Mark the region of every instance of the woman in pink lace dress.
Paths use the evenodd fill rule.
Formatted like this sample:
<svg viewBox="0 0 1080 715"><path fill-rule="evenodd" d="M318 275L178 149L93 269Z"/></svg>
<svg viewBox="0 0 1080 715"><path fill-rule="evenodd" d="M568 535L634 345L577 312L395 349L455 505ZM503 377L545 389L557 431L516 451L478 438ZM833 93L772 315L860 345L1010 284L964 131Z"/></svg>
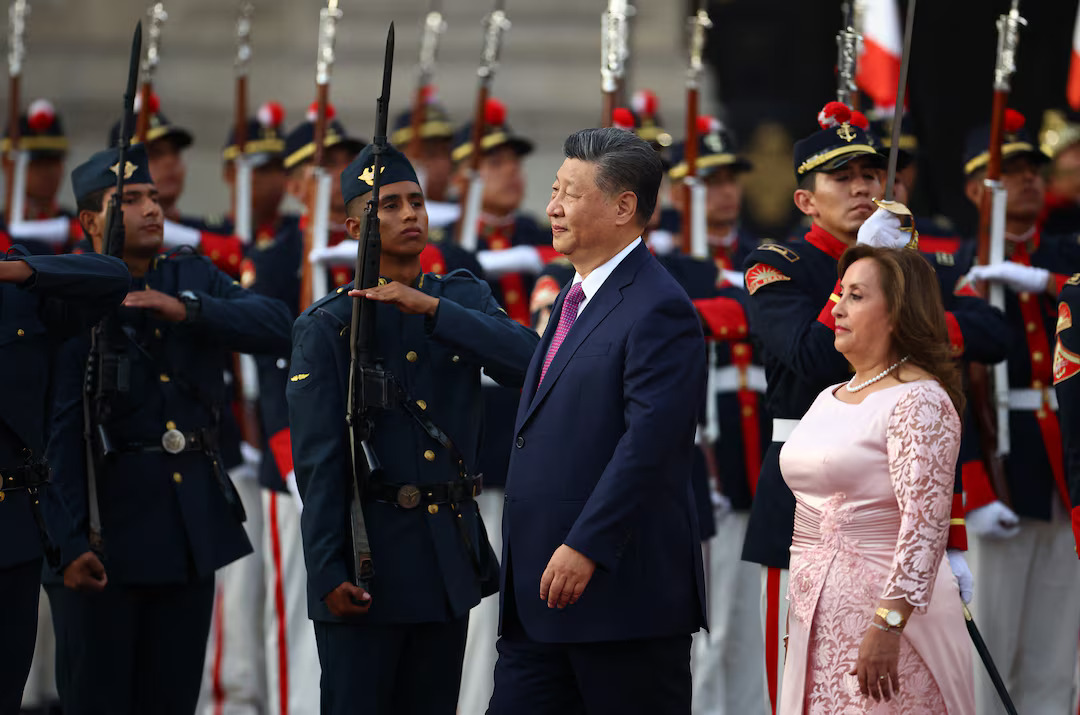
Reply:
<svg viewBox="0 0 1080 715"><path fill-rule="evenodd" d="M835 307L836 345L856 370L851 381L822 391L779 455L783 476L797 499L789 585L789 638L780 712L837 715L864 713L955 715L974 713L973 670L957 584L945 555L963 404L959 374L950 355L941 299L932 268L914 251L856 246L841 257L842 294Z"/></svg>

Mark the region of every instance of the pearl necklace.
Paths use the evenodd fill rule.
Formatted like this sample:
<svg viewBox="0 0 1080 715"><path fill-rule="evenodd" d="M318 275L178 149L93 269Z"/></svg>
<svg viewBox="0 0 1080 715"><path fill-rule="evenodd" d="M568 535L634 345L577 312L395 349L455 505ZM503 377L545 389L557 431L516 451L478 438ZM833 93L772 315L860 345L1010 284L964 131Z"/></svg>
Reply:
<svg viewBox="0 0 1080 715"><path fill-rule="evenodd" d="M852 386L850 379L845 388L851 393L855 393L883 379L899 367L909 359L909 356L906 356L877 375L856 386Z"/></svg>

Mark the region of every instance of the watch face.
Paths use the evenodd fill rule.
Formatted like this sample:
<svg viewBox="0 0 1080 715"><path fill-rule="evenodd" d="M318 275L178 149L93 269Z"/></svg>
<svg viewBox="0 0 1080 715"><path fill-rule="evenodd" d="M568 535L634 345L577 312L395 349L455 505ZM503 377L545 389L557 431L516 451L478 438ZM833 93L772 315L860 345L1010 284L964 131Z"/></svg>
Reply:
<svg viewBox="0 0 1080 715"><path fill-rule="evenodd" d="M892 627L898 627L902 622L902 617L900 613L896 611L889 611L885 619L887 624Z"/></svg>

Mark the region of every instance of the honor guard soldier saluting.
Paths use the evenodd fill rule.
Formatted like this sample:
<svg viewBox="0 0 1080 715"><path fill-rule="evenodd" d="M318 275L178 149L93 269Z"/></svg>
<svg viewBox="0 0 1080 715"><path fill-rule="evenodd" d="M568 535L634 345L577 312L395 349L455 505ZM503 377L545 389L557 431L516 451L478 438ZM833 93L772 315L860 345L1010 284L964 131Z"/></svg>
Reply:
<svg viewBox="0 0 1080 715"><path fill-rule="evenodd" d="M783 443L822 388L850 378L849 364L834 346L834 321L831 314L838 290L837 263L841 254L859 238L861 225L876 211L873 199L883 195L885 157L876 151L873 140L863 128L852 123L852 110L839 102L829 102L818 116L822 129L795 144L794 167L798 187L794 196L796 206L814 222L805 237L786 244L763 244L747 258L745 276L751 333L762 343L767 382L767 407L774 417L771 444L766 452L754 498L742 558L765 566L762 613L765 624L766 683L770 699L776 704L784 657L781 639L786 620L787 567L793 527L794 499L781 477L778 458ZM953 345L958 356L982 356L995 353L996 339L991 346L980 331ZM958 548L961 530L950 530L949 549ZM947 323L957 319L946 312Z"/></svg>
<svg viewBox="0 0 1080 715"><path fill-rule="evenodd" d="M1075 324L1073 319L1080 320L1080 272L1071 277L1061 293L1056 330L1057 336L1054 358L1054 379L1064 440L1065 459L1071 507L1071 524L1078 553L1080 553L1080 325Z"/></svg>
<svg viewBox="0 0 1080 715"><path fill-rule="evenodd" d="M34 649L44 548L52 546L44 532L39 499L47 499L49 467L45 459L47 398L52 380L49 370L55 350L63 339L86 330L121 302L131 279L121 260L104 256L28 256L23 248L15 248L0 257L0 361L15 379L8 382L0 409L0 536L5 546L0 552L0 598L6 614L4 644L0 651L0 713L18 713Z"/></svg>
<svg viewBox="0 0 1080 715"><path fill-rule="evenodd" d="M119 311L107 317L91 341L79 337L66 343L59 358L49 458L55 469L55 482L76 522L66 530L63 515L51 510L49 522L60 542L63 580L53 575L46 583L57 631L58 686L65 713L192 713L197 699L211 614L215 570L251 552L239 500L224 470L218 446L218 427L225 395L222 377L227 351L258 352L287 350L290 318L283 303L248 293L208 261L183 249L161 256L163 216L143 146L100 151L71 173L82 227L98 252L103 251L107 216L123 221L124 240L120 248L110 239L107 250L118 250L133 276L132 287ZM115 214L106 208L116 191L120 171L125 183Z"/></svg>
<svg viewBox="0 0 1080 715"><path fill-rule="evenodd" d="M346 293L344 287L312 305L295 323L288 396L294 466L303 501L302 528L308 575L308 601L322 665L322 708L324 713L423 714L455 713L469 610L498 587L498 566L473 497L482 491L481 477L468 470L477 460L482 412L480 368L502 384L519 388L539 336L509 318L495 301L487 284L462 270L442 277L421 273L420 255L427 241L427 217L416 173L400 151L384 149L377 205L381 246L378 287ZM374 310L373 354L392 378L393 407L373 413L370 445L382 466L369 477L362 498L362 520L366 522L375 572L368 592L356 586L349 534L350 446L342 421L349 384L349 357L356 321L350 329L351 296L362 296ZM347 231L362 241L364 210L375 185L375 145L366 148L341 175L341 191L348 208Z"/></svg>

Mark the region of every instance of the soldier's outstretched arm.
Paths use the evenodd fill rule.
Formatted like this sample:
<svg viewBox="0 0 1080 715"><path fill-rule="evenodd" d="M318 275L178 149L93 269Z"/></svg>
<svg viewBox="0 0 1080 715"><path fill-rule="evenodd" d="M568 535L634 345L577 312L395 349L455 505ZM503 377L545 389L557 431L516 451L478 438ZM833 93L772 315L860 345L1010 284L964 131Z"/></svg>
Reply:
<svg viewBox="0 0 1080 715"><path fill-rule="evenodd" d="M241 287L238 283L216 268L208 267L211 273L208 291L194 291L199 303L197 313L190 321L191 328L217 341L228 350L253 354L264 353L279 355L288 353L291 345L292 318L286 305L281 301L254 293Z"/></svg>
<svg viewBox="0 0 1080 715"><path fill-rule="evenodd" d="M286 389L289 411L293 465L304 508L300 517L305 559L310 580L320 597L324 597L344 582L349 581L348 558L345 549L350 540L347 532L351 469L345 421L347 364L348 356L347 338L330 329L317 315L305 314L296 319L290 373Z"/></svg>
<svg viewBox="0 0 1080 715"><path fill-rule="evenodd" d="M523 385L526 372L540 337L535 331L511 319L498 304L486 283L477 279L447 277L457 285L453 291L449 288L440 298L438 311L428 324L429 335L435 340L451 347L465 358L481 366L490 377L503 386L519 387Z"/></svg>
<svg viewBox="0 0 1080 715"><path fill-rule="evenodd" d="M119 259L98 254L75 255L32 255L11 257L5 263L13 264L20 262L31 270L31 276L18 284L20 288L39 297L40 302L39 315L49 329L67 335L89 328L120 303L128 291L131 278L126 265Z"/></svg>
<svg viewBox="0 0 1080 715"><path fill-rule="evenodd" d="M961 337L960 343L961 351L959 356L966 360L990 364L1006 359L1012 340L1012 331L1003 313L981 298L974 296L956 295L949 301L946 316L948 322L955 321ZM950 340L956 348L957 344L950 324Z"/></svg>
<svg viewBox="0 0 1080 715"><path fill-rule="evenodd" d="M823 307L815 300L794 280L784 277L752 289L748 303L751 331L763 344L766 350L807 381L816 384L826 384L834 382L838 374L843 375L848 368L846 359L834 348L834 328L821 320L829 320L827 314L832 302Z"/></svg>

